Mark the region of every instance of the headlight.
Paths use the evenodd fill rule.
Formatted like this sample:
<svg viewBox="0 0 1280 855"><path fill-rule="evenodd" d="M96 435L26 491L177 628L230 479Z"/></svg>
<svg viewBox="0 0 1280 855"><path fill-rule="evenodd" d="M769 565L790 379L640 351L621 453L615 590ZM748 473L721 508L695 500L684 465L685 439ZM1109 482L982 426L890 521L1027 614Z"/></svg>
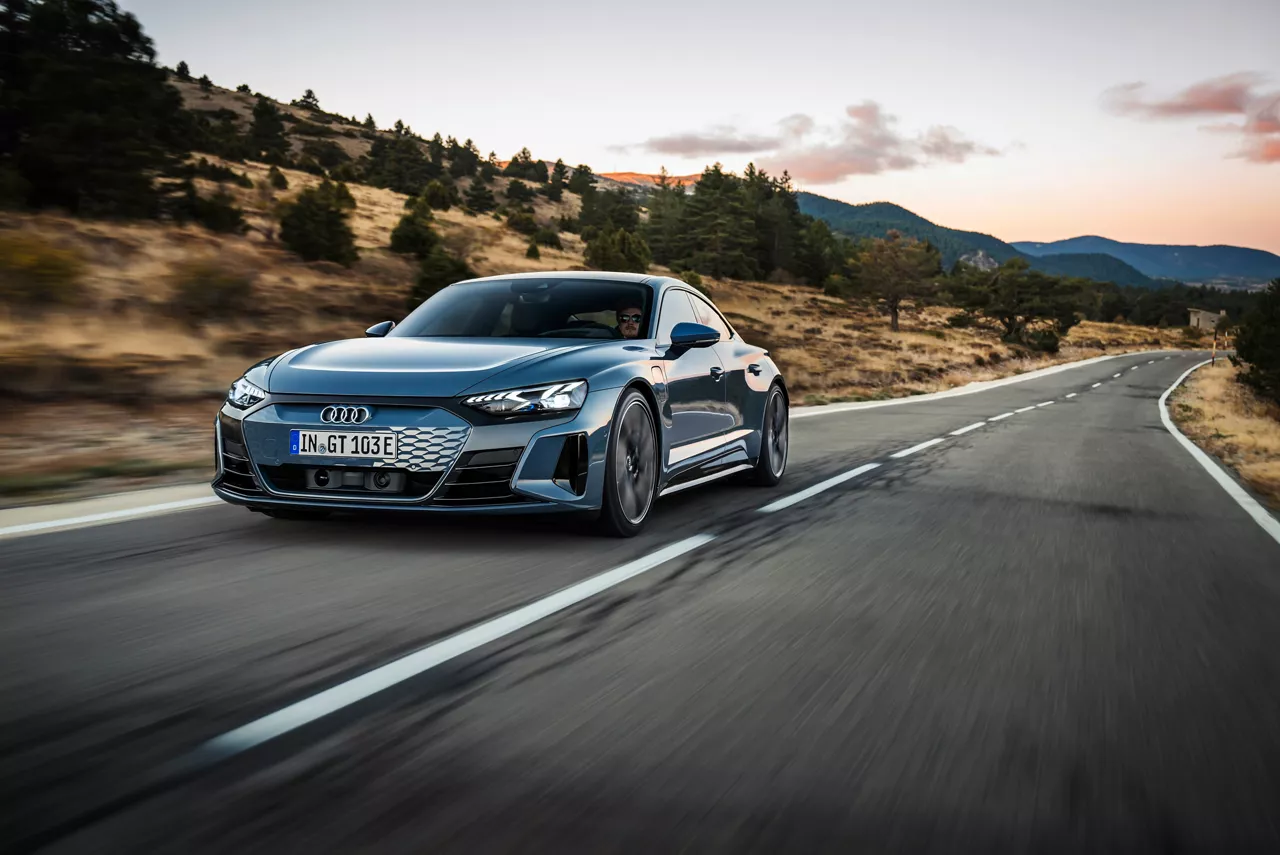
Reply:
<svg viewBox="0 0 1280 855"><path fill-rule="evenodd" d="M227 396L227 401L234 406L242 409L246 409L264 400L267 394L265 390L242 377L231 386Z"/></svg>
<svg viewBox="0 0 1280 855"><path fill-rule="evenodd" d="M516 415L575 411L580 409L589 390L585 380L573 381L464 397L462 403L493 415Z"/></svg>

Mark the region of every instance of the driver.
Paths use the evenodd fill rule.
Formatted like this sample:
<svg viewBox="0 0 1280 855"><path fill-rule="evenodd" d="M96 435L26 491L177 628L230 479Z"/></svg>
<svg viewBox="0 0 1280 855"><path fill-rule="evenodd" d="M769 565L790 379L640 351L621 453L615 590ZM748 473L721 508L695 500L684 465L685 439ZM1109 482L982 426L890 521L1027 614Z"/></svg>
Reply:
<svg viewBox="0 0 1280 855"><path fill-rule="evenodd" d="M621 336L626 339L638 338L640 326L643 316L642 309L635 307L626 307L618 310L616 315L617 319L617 330Z"/></svg>

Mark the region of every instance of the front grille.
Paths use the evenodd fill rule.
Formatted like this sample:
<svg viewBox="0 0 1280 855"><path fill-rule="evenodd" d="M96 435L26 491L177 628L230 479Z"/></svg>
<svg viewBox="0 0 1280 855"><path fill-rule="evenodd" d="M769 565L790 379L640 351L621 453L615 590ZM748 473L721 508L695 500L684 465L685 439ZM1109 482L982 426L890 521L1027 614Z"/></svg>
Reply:
<svg viewBox="0 0 1280 855"><path fill-rule="evenodd" d="M469 506L522 503L528 500L511 492L510 485L523 448L511 448L472 452L463 455L434 499L432 503L450 506Z"/></svg>

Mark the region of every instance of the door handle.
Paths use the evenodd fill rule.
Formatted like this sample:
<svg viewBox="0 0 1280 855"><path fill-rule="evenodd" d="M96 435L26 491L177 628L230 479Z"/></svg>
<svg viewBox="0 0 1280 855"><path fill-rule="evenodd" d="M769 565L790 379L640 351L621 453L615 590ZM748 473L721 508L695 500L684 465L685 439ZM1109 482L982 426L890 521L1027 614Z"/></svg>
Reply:
<svg viewBox="0 0 1280 855"><path fill-rule="evenodd" d="M710 374L714 381L719 381L723 378L724 372L723 368L717 367L712 367L710 370Z"/></svg>
<svg viewBox="0 0 1280 855"><path fill-rule="evenodd" d="M762 373L762 367L757 363L753 363L749 365L747 370L753 375L758 376Z"/></svg>

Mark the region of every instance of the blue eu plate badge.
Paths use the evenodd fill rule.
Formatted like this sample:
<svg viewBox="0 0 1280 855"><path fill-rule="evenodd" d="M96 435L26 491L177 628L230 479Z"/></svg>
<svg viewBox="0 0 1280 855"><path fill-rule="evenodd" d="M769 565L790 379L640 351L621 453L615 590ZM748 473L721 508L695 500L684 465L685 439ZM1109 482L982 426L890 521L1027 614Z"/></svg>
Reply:
<svg viewBox="0 0 1280 855"><path fill-rule="evenodd" d="M290 430L290 454L296 455L299 453L300 443L300 430Z"/></svg>

